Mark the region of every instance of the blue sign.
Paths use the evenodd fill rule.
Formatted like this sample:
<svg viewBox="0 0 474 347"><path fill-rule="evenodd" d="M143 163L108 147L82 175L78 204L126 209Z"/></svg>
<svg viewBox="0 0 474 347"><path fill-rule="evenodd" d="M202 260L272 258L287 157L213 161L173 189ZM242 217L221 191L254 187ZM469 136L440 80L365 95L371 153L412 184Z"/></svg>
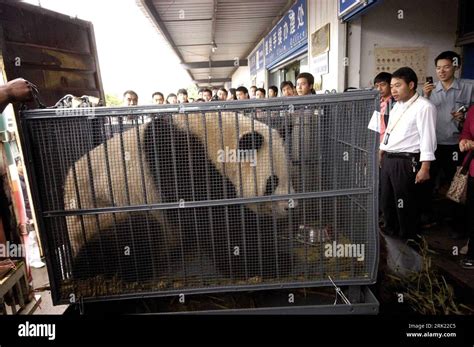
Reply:
<svg viewBox="0 0 474 347"><path fill-rule="evenodd" d="M339 0L339 7L338 16L341 17L345 15L354 9L362 5L363 5L364 1L362 0Z"/></svg>
<svg viewBox="0 0 474 347"><path fill-rule="evenodd" d="M263 43L258 47L257 52L257 71L264 69L264 45Z"/></svg>
<svg viewBox="0 0 474 347"><path fill-rule="evenodd" d="M265 38L264 41L265 65L267 69L271 68L297 51L302 51L307 48L308 44L307 19L307 0L298 0Z"/></svg>
<svg viewBox="0 0 474 347"><path fill-rule="evenodd" d="M248 59L250 68L250 72L251 76L256 76L257 72L263 69L264 67L264 47L263 42L262 44L258 46L256 50L250 55Z"/></svg>
<svg viewBox="0 0 474 347"><path fill-rule="evenodd" d="M255 76L256 74L256 54L254 53L250 55L248 59L248 63L250 67L250 74L251 76Z"/></svg>
<svg viewBox="0 0 474 347"><path fill-rule="evenodd" d="M338 7L338 17L343 19L345 21L352 18L357 14L360 14L377 1L378 0L339 0Z"/></svg>

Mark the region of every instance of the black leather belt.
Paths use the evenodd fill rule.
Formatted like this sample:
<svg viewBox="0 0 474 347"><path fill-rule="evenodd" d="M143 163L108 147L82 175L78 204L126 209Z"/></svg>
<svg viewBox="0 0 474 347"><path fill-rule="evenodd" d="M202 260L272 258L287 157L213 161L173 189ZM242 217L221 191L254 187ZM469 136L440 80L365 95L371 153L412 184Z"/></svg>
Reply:
<svg viewBox="0 0 474 347"><path fill-rule="evenodd" d="M406 159L410 159L410 160L414 158L414 159L418 160L420 156L420 153L399 152L386 152L385 155L387 155L388 158L395 158Z"/></svg>

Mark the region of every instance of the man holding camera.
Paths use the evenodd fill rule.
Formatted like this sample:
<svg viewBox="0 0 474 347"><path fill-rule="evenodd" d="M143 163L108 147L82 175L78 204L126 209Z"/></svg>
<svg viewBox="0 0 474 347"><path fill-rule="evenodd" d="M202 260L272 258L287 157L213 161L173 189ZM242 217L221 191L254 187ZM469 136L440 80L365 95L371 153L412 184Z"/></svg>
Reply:
<svg viewBox="0 0 474 347"><path fill-rule="evenodd" d="M437 107L437 119L436 134L438 146L435 154L436 160L431 167L430 174L433 180L432 184L436 185L438 189L443 187L448 187L456 171L456 167L461 164L464 156L459 150L458 146L460 133L464 122L466 112L470 105L474 103L474 81L459 79L455 77L455 72L460 68L461 62L460 56L456 52L446 51L438 55L435 60L436 72L439 81L434 85L432 78L428 77L426 82L423 87L424 95ZM460 236L464 218L457 211L459 207L451 206L451 213L454 220L458 222L458 226L453 225L454 229L459 229L452 235L455 239ZM444 175L440 177L439 183L437 183L437 179L442 170Z"/></svg>

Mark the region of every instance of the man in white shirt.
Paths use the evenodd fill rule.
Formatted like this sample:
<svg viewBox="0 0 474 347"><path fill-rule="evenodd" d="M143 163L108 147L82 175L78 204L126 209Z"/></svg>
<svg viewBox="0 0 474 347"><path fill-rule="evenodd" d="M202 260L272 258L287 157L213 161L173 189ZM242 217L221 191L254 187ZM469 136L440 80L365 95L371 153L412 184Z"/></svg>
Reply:
<svg viewBox="0 0 474 347"><path fill-rule="evenodd" d="M390 235L400 237L404 239L414 237L417 230L419 205L417 201L419 186L430 179L430 163L435 160L436 140L436 108L430 101L416 93L418 79L415 72L410 67L403 67L393 73L390 86L393 97L397 102L392 111L380 149L382 154L380 179L381 189L381 204L385 220L385 232Z"/></svg>

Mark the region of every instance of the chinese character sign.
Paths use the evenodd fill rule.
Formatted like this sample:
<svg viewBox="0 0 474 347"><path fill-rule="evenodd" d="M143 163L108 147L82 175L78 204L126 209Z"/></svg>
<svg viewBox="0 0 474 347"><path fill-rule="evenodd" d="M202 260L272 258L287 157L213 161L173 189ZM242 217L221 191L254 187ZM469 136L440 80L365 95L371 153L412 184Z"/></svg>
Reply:
<svg viewBox="0 0 474 347"><path fill-rule="evenodd" d="M271 68L279 62L305 46L307 47L308 42L307 41L308 36L307 31L307 0L298 0L265 38L263 46L265 57L265 64L266 68Z"/></svg>

